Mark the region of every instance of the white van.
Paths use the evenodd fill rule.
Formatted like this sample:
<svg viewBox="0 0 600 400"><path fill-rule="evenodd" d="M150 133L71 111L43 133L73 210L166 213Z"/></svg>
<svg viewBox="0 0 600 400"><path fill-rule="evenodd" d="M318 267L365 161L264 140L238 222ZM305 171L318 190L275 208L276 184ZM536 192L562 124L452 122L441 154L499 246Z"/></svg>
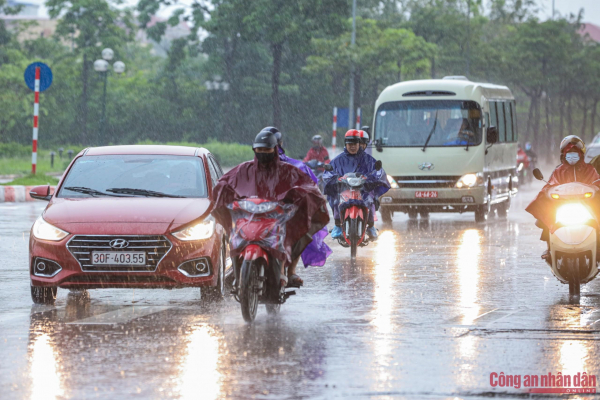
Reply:
<svg viewBox="0 0 600 400"><path fill-rule="evenodd" d="M514 97L507 87L468 81L465 77L448 77L443 79L409 81L396 84L386 88L376 101L373 131L374 144L371 150L374 157L382 161L392 189L381 197L380 212L385 223L391 221L394 212L407 212L410 218L427 218L430 212L474 212L476 222L485 221L492 210L496 208L499 215L506 215L510 207L512 196L517 193L518 179L516 167L517 139L516 109Z"/></svg>

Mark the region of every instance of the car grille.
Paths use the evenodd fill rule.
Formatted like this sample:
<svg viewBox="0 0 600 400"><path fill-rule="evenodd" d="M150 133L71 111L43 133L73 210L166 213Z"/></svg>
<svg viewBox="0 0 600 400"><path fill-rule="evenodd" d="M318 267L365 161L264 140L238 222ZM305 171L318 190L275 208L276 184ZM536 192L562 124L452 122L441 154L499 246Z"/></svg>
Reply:
<svg viewBox="0 0 600 400"><path fill-rule="evenodd" d="M100 236L76 235L68 243L67 248L78 261L83 271L88 272L154 272L162 259L173 246L164 236ZM146 254L146 265L92 265L92 252L97 250L102 251L144 251ZM130 244L124 249L115 249L110 246L110 242L115 239L121 239L125 240Z"/></svg>
<svg viewBox="0 0 600 400"><path fill-rule="evenodd" d="M456 184L460 178L460 176L431 176L428 175L424 176L393 176L400 188L413 188L417 189L426 188L453 188Z"/></svg>

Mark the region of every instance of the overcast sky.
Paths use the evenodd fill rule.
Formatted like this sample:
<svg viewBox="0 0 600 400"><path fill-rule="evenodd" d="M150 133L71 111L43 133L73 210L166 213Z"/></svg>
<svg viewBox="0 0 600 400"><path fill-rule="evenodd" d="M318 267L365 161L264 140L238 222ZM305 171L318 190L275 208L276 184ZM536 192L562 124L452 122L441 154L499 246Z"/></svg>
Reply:
<svg viewBox="0 0 600 400"><path fill-rule="evenodd" d="M566 16L571 13L576 14L583 8L584 10L584 22L590 22L600 26L600 0L554 0L556 12ZM540 18L543 19L550 17L552 10L552 4L553 0L537 0L540 10ZM39 4L43 4L45 0L22 0L24 1ZM137 0L126 0L126 3L133 5L137 3ZM192 0L181 0L180 3L190 4ZM42 10L40 16L47 16L46 10Z"/></svg>

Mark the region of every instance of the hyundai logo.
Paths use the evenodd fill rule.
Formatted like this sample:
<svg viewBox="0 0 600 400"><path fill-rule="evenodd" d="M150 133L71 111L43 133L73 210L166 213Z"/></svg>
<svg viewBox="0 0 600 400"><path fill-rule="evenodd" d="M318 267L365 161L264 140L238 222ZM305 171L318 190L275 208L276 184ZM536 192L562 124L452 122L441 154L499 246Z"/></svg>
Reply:
<svg viewBox="0 0 600 400"><path fill-rule="evenodd" d="M434 164L427 162L423 162L425 163L422 163L417 167L421 170L426 171L430 171L434 169Z"/></svg>
<svg viewBox="0 0 600 400"><path fill-rule="evenodd" d="M114 239L109 242L110 246L115 249L123 249L128 247L129 246L129 242L127 240L123 239Z"/></svg>

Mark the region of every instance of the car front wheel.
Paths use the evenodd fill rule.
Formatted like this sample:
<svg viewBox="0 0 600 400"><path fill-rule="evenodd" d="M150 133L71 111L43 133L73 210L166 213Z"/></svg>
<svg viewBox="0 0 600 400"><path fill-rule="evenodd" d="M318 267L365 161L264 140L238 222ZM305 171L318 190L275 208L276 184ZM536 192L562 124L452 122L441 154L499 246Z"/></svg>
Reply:
<svg viewBox="0 0 600 400"><path fill-rule="evenodd" d="M225 279L224 272L225 274L226 252L226 245L224 241L221 246L221 250L217 270L215 271L217 275L217 282L216 286L212 287L210 286L201 288L201 297L203 301L214 302L223 300L225 296Z"/></svg>
<svg viewBox="0 0 600 400"><path fill-rule="evenodd" d="M45 287L35 286L31 285L31 296L34 303L37 304L53 305L55 302L57 294L57 287Z"/></svg>

